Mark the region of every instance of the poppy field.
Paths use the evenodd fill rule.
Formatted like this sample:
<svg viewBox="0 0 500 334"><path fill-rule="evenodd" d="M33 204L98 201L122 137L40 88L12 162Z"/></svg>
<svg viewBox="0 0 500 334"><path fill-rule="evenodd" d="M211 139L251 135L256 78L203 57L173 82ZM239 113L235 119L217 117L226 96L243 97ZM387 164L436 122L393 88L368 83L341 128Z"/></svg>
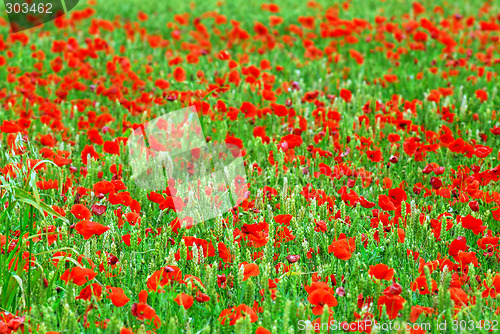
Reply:
<svg viewBox="0 0 500 334"><path fill-rule="evenodd" d="M500 98L498 94L500 65L500 3L493 1L322 0L153 2L133 0L82 0L72 11L42 26L11 34L7 15L0 15L0 324L0 333L142 333L488 333L500 330ZM134 182L128 140L135 130L156 117L189 107L197 112L206 143L236 146L244 165L244 187L229 211L196 224L179 218L187 200L172 180L162 189L144 190ZM216 184L196 189L209 195L226 189Z"/></svg>

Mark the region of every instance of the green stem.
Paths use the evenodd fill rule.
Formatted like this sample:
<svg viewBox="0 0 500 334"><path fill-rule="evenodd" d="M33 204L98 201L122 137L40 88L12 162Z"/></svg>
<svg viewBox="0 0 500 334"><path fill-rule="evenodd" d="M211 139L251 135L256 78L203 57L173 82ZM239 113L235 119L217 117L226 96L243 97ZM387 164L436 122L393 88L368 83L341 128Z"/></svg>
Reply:
<svg viewBox="0 0 500 334"><path fill-rule="evenodd" d="M32 246L33 240L29 240L29 247L28 268L28 284L27 303L28 313L30 312L31 286L31 266ZM28 222L29 224L29 235L32 236L33 234L33 223L32 219L33 215L33 208L34 207L30 206Z"/></svg>

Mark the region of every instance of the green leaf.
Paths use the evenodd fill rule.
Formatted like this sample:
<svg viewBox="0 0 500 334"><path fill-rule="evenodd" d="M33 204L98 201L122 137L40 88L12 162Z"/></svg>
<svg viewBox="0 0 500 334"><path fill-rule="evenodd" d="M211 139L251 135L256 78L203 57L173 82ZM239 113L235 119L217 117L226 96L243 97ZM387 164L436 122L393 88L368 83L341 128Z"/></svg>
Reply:
<svg viewBox="0 0 500 334"><path fill-rule="evenodd" d="M38 194L38 196L34 196L24 190L17 187L13 187L16 199L21 202L31 205L35 208L44 216L44 212L45 212L62 220L66 223L69 223L69 220L65 217L61 215L53 209L48 205L40 201L40 198L37 189L34 194Z"/></svg>

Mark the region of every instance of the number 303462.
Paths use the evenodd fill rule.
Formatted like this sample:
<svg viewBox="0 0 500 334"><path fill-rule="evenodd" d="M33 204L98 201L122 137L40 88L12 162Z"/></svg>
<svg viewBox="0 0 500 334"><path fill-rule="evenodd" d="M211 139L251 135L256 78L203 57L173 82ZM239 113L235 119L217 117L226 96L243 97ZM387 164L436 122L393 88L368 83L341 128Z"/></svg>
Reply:
<svg viewBox="0 0 500 334"><path fill-rule="evenodd" d="M41 14L52 13L52 4L50 3L45 3L47 4L42 3L34 4L36 3L31 4L25 3L19 4L21 3L5 3L6 7L6 10L8 14L13 13L22 13L26 14L30 13L35 14Z"/></svg>
<svg viewBox="0 0 500 334"><path fill-rule="evenodd" d="M482 320L478 322L472 320L468 321L464 320L459 321L455 320L452 324L452 329L455 330L465 330L484 329L490 331L494 331L498 330L498 320L490 321L487 320L485 321Z"/></svg>

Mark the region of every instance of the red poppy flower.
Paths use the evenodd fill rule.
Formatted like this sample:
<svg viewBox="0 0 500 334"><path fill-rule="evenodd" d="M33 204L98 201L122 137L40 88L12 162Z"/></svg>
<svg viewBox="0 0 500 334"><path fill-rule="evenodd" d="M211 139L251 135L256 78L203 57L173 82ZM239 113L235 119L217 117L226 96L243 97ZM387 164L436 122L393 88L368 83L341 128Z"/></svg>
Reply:
<svg viewBox="0 0 500 334"><path fill-rule="evenodd" d="M382 309L382 305L385 305L387 314L391 320L396 318L399 312L403 309L403 305L406 301L404 298L398 295L386 294L388 295L383 295L379 297L377 304L379 309L380 313Z"/></svg>
<svg viewBox="0 0 500 334"><path fill-rule="evenodd" d="M387 195L381 194L379 197L378 204L381 209L387 211L393 211L397 209L391 200Z"/></svg>
<svg viewBox="0 0 500 334"><path fill-rule="evenodd" d="M96 277L97 273L90 269L79 267L74 267L71 269L67 269L61 276L61 280L65 281L67 285L71 280L74 284L80 286L84 285L87 282L94 279Z"/></svg>
<svg viewBox="0 0 500 334"><path fill-rule="evenodd" d="M314 307L312 311L314 315L322 315L324 306L333 307L337 306L338 304L337 300L333 294L329 291L325 289L316 289L310 293L308 297L308 300Z"/></svg>
<svg viewBox="0 0 500 334"><path fill-rule="evenodd" d="M342 260L346 261L350 259L352 255L356 248L355 242L354 238L347 239L345 234L341 234L338 241L333 241L328 247L328 253L334 253L334 256Z"/></svg>
<svg viewBox="0 0 500 334"><path fill-rule="evenodd" d="M485 158L494 150L490 147L481 145L475 145L474 148L474 155L475 155L479 158Z"/></svg>
<svg viewBox="0 0 500 334"><path fill-rule="evenodd" d="M299 146L302 145L303 141L302 137L300 135L290 134L283 137L282 138L280 142L283 143L287 143L288 145L288 149L294 149L294 148Z"/></svg>
<svg viewBox="0 0 500 334"><path fill-rule="evenodd" d="M428 286L426 276L422 275L417 278L416 278L414 282L411 283L411 287L412 291L417 291L417 289L420 294L424 295L433 293L437 291L437 284L435 280L431 279L432 288L431 286L432 291L430 291Z"/></svg>
<svg viewBox="0 0 500 334"><path fill-rule="evenodd" d="M374 266L370 266L369 273L369 275L374 277L377 279L382 280L382 279L386 280L390 280L393 278L394 274L394 269L388 267L387 265L383 264L378 264Z"/></svg>
<svg viewBox="0 0 500 334"><path fill-rule="evenodd" d="M226 263L231 262L232 258L232 257L229 250L225 244L221 242L220 241L218 245L219 257Z"/></svg>
<svg viewBox="0 0 500 334"><path fill-rule="evenodd" d="M162 204L160 204L160 210L163 210L168 208L176 212L182 212L186 205L184 201L179 197L175 196L167 196Z"/></svg>
<svg viewBox="0 0 500 334"><path fill-rule="evenodd" d="M350 102L352 97L352 94L350 90L346 89L341 89L340 93L340 97L346 102Z"/></svg>
<svg viewBox="0 0 500 334"><path fill-rule="evenodd" d="M482 237L484 238L480 238L477 242L477 245L482 249L484 250L488 248L489 247L493 248L497 248L499 244L500 240L500 237Z"/></svg>
<svg viewBox="0 0 500 334"><path fill-rule="evenodd" d="M475 218L469 214L468 216L462 217L459 216L457 220L461 223L463 228L468 229L469 229L476 235L481 233L485 230L486 230L487 226L483 225L483 221L480 219Z"/></svg>
<svg viewBox="0 0 500 334"><path fill-rule="evenodd" d="M101 285L96 283L92 283L92 284L87 286L80 291L80 294L74 299L78 299L90 301L92 296L95 296L98 301L101 299L102 290L102 286Z"/></svg>
<svg viewBox="0 0 500 334"><path fill-rule="evenodd" d="M418 318L419 318L420 314L424 313L426 315L430 315L434 313L434 309L430 307L425 307L418 305L412 307L410 315L410 321L413 322L417 322Z"/></svg>
<svg viewBox="0 0 500 334"><path fill-rule="evenodd" d="M181 293L177 295L177 296L174 300L178 305L184 307L185 309L189 309L193 304L194 298L190 295L183 293Z"/></svg>
<svg viewBox="0 0 500 334"><path fill-rule="evenodd" d="M222 310L218 318L222 325L226 324L229 319L229 325L234 325L239 319L244 318L249 318L251 323L258 321L258 317L254 310L248 306L244 304L239 304L241 305L230 308Z"/></svg>
<svg viewBox="0 0 500 334"><path fill-rule="evenodd" d="M453 240L450 245L449 248L449 254L453 257L455 258L461 251L464 252L468 250L469 248L466 243L466 239L464 237L460 237L458 238Z"/></svg>
<svg viewBox="0 0 500 334"><path fill-rule="evenodd" d="M327 226L325 221L321 220L315 220L315 224L314 231L318 232L322 232L323 233L327 231Z"/></svg>
<svg viewBox="0 0 500 334"><path fill-rule="evenodd" d="M83 205L81 204L74 204L70 212L79 220L87 220L91 218L91 214L90 210Z"/></svg>
<svg viewBox="0 0 500 334"><path fill-rule="evenodd" d="M475 92L475 94L476 98L480 100L482 102L484 102L488 100L488 95L486 91L482 89L477 89Z"/></svg>
<svg viewBox="0 0 500 334"><path fill-rule="evenodd" d="M407 195L405 191L403 189L399 188L394 188L389 190L389 198L394 205L398 207L401 206L402 201L406 201L407 199Z"/></svg>
<svg viewBox="0 0 500 334"><path fill-rule="evenodd" d="M254 263L250 263L244 262L239 266L241 269L242 265L244 269L244 276L243 281L249 280L247 279L252 276L257 277L260 273L260 271L258 265Z"/></svg>
<svg viewBox="0 0 500 334"><path fill-rule="evenodd" d="M105 195L109 193L114 191L114 184L108 181L101 181L96 183L95 183L93 187L93 190L96 195L103 194Z"/></svg>
<svg viewBox="0 0 500 334"><path fill-rule="evenodd" d="M102 225L98 223L90 221L85 220L78 222L75 227L75 230L84 237L85 241L94 235L101 235L111 228L110 227Z"/></svg>
<svg viewBox="0 0 500 334"><path fill-rule="evenodd" d="M147 319L153 319L156 315L156 313L154 309L145 303L141 302L140 303L136 303L132 305L131 312L133 316L137 318L137 320L142 321L146 320Z"/></svg>
<svg viewBox="0 0 500 334"><path fill-rule="evenodd" d="M276 215L274 218L277 223L280 224L288 226L290 225L290 222L293 216L288 214L286 215Z"/></svg>
<svg viewBox="0 0 500 334"><path fill-rule="evenodd" d="M21 131L22 130L20 126L16 123L11 121L6 120L5 119L0 127L0 132L9 133L16 133Z"/></svg>
<svg viewBox="0 0 500 334"><path fill-rule="evenodd" d="M170 83L167 80L163 79L157 79L155 82L155 86L162 90L168 89L170 87Z"/></svg>
<svg viewBox="0 0 500 334"><path fill-rule="evenodd" d="M261 326L259 326L256 330L255 334L272 334L272 332L265 328Z"/></svg>
<svg viewBox="0 0 500 334"><path fill-rule="evenodd" d="M120 149L119 144L113 141L107 141L104 143L103 150L106 153L117 155L120 155Z"/></svg>
<svg viewBox="0 0 500 334"><path fill-rule="evenodd" d="M276 116L282 117L288 115L288 109L285 107L287 106L272 103L271 106Z"/></svg>
<svg viewBox="0 0 500 334"><path fill-rule="evenodd" d="M161 288L174 281L179 283L183 282L182 277L182 271L176 266L171 265L166 267L162 267L161 269L156 271L148 278L147 282L147 286L150 291L161 291L160 287Z"/></svg>
<svg viewBox="0 0 500 334"><path fill-rule="evenodd" d="M359 202L362 207L367 208L371 208L375 206L376 204L367 200L362 196L358 197Z"/></svg>
<svg viewBox="0 0 500 334"><path fill-rule="evenodd" d="M500 294L500 275L498 274L497 274L493 277L491 286L487 286L486 280L483 281L483 284L486 289L482 292L482 297L485 298L489 297L496 298L498 294L499 296Z"/></svg>
<svg viewBox="0 0 500 334"><path fill-rule="evenodd" d="M469 301L469 297L465 291L458 287L450 287L449 291L450 293L450 298L454 301L455 305L455 307L460 308L467 305Z"/></svg>
<svg viewBox="0 0 500 334"><path fill-rule="evenodd" d="M174 79L178 82L182 82L186 81L186 75L185 70L181 67L176 67L173 73Z"/></svg>
<svg viewBox="0 0 500 334"><path fill-rule="evenodd" d="M116 287L106 286L107 290L109 290L109 295L106 297L110 299L114 306L118 307L122 307L127 304L130 300L125 294L122 288Z"/></svg>
<svg viewBox="0 0 500 334"><path fill-rule="evenodd" d="M380 150L375 150L377 151L368 151L366 152L368 159L372 161L373 162L379 162L383 160L382 154Z"/></svg>

